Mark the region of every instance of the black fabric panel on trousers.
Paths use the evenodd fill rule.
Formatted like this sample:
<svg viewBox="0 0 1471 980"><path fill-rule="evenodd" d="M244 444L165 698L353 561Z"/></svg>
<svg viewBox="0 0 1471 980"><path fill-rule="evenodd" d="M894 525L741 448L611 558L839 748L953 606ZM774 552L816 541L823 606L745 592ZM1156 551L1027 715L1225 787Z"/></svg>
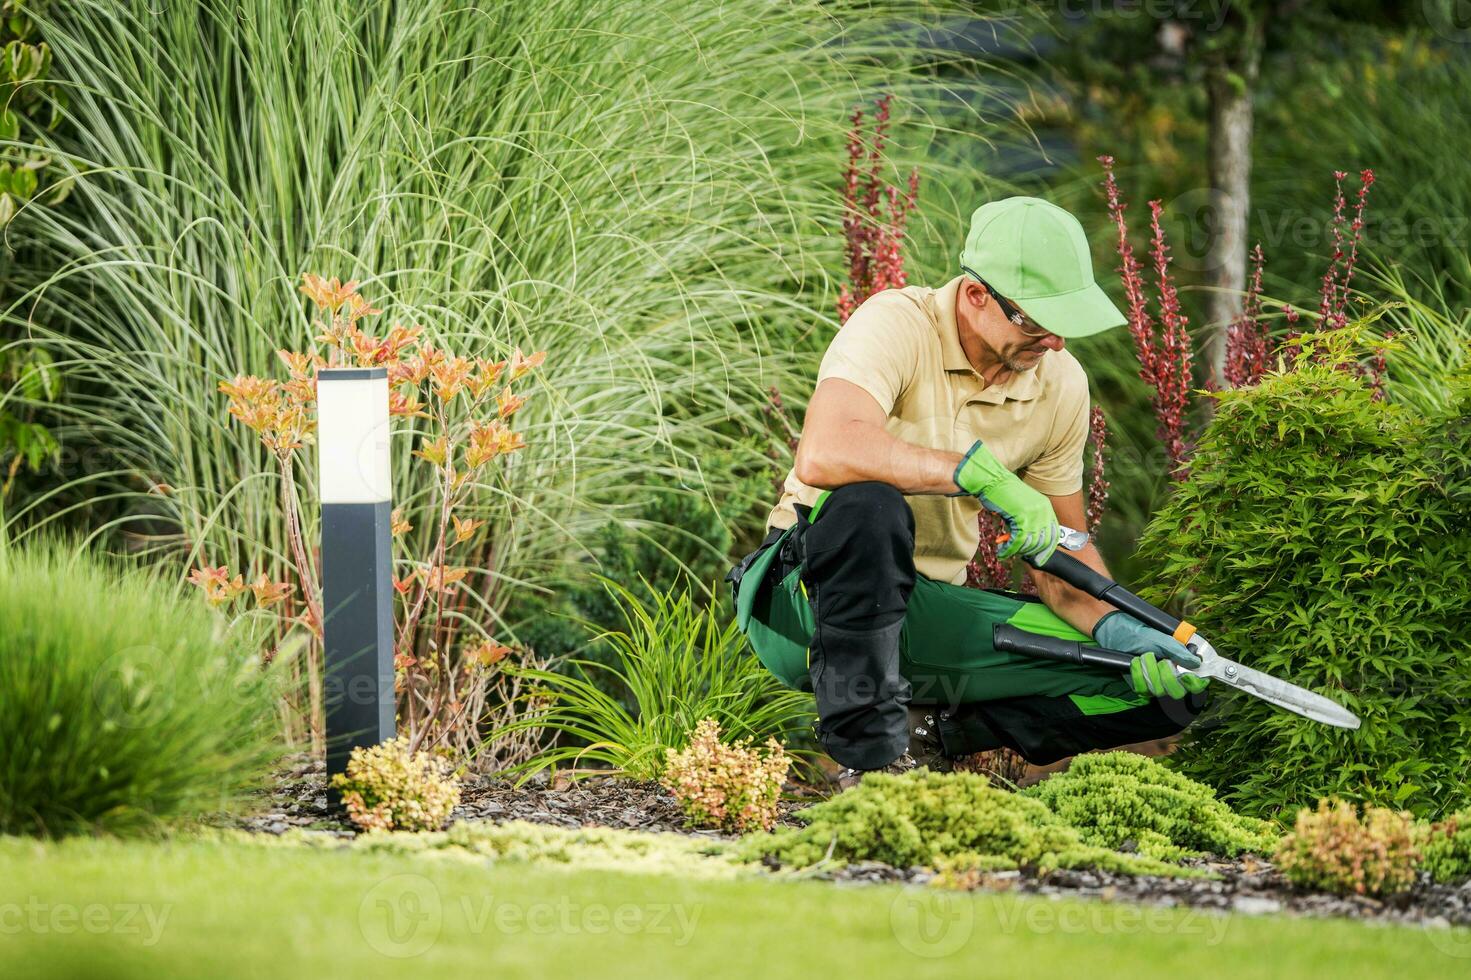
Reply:
<svg viewBox="0 0 1471 980"><path fill-rule="evenodd" d="M947 754L961 755L997 747L996 740L1017 752L1029 762L1040 766L1086 751L1109 748L1177 734L1195 720L1206 705L1207 695L1203 693L1188 695L1183 699L1153 699L1140 706L1106 714L1085 715L1069 697L1021 697L962 704L948 711L937 725Z"/></svg>
<svg viewBox="0 0 1471 980"><path fill-rule="evenodd" d="M819 716L818 737L829 754L843 765L858 769L880 768L902 755L909 739L906 708L911 688L900 672L900 635L915 574L913 562L914 526L912 513L898 490L884 483L866 482L843 486L829 493L815 523L807 523L808 513L798 512L803 581L812 600L815 624L809 668Z"/></svg>
<svg viewBox="0 0 1471 980"><path fill-rule="evenodd" d="M915 576L913 556L915 531L913 515L902 494L892 486L874 481L847 485L832 491L819 512L819 519L805 530L801 540L804 557L803 579L813 596L817 621L848 630L877 629L903 619Z"/></svg>

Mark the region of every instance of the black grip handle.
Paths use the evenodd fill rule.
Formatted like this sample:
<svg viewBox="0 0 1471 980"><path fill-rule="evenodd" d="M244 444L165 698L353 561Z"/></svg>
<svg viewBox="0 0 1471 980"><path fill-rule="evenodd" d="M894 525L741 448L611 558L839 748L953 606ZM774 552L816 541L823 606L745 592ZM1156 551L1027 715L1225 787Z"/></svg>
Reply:
<svg viewBox="0 0 1471 980"><path fill-rule="evenodd" d="M1034 567L1056 576L1074 587L1127 613L1154 629L1173 636L1181 621L1140 598L1065 551L1058 549L1040 566L1030 558L1025 559Z"/></svg>
<svg viewBox="0 0 1471 980"><path fill-rule="evenodd" d="M1128 670L1135 655L1120 651L1112 650L1084 644L1080 642L1035 634L1004 623L998 623L993 626L993 646L998 650L1030 656L1094 666Z"/></svg>

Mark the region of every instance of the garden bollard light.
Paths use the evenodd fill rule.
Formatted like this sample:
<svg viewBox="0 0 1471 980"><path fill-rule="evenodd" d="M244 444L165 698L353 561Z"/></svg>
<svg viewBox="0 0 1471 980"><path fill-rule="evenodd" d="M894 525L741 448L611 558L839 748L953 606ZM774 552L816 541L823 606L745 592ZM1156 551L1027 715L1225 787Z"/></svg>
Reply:
<svg viewBox="0 0 1471 980"><path fill-rule="evenodd" d="M389 444L389 390L385 367L321 369L317 376L318 442L320 465L322 596L324 647L324 694L327 778L344 771L353 747L374 745L395 736L391 536L391 490ZM335 806L340 800L329 788L329 799Z"/></svg>

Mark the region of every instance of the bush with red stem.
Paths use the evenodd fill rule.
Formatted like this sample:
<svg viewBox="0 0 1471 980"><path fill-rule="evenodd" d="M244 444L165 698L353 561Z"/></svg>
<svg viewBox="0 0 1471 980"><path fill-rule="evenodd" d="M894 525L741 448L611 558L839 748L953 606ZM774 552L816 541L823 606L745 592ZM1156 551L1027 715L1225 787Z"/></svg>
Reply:
<svg viewBox="0 0 1471 980"><path fill-rule="evenodd" d="M907 282L901 245L908 219L916 203L919 185L919 170L911 170L905 192L884 182L882 175L892 96L886 93L875 101L872 136L865 137L863 107L854 107L848 137L843 196L844 212L843 225L848 282L841 288L837 305L841 325L864 300L883 289L903 287Z"/></svg>
<svg viewBox="0 0 1471 980"><path fill-rule="evenodd" d="M996 557L996 538L1005 532L1005 527L998 516L983 509L978 516L980 543L977 553L968 564L965 584L971 588L1007 590L1011 588L1013 575L1008 565ZM1106 420L1101 407L1095 405L1090 408L1088 444L1091 448L1092 459L1086 495L1086 531L1095 536L1104 514L1110 485L1106 477L1106 452L1107 430ZM1036 584L1029 567L1024 567L1018 590L1024 594L1037 594Z"/></svg>
<svg viewBox="0 0 1471 980"><path fill-rule="evenodd" d="M853 108L846 144L847 158L843 176L843 228L847 282L841 287L836 307L840 325L846 322L861 303L880 290L904 287L907 283L902 245L908 220L916 205L920 179L917 167L910 172L905 190L885 183L883 174L892 96L887 93L874 101L872 135L865 133L865 109L860 105ZM764 412L772 427L779 429L790 451L795 453L798 429L784 405L778 388L771 386ZM785 467L776 449L771 452L779 470ZM778 494L783 482L779 476L776 480Z"/></svg>
<svg viewBox="0 0 1471 980"><path fill-rule="evenodd" d="M1232 389L1254 384L1266 370L1269 352L1269 333L1261 318L1261 297L1264 254L1259 242L1251 252L1252 273L1241 312L1230 325L1227 332L1224 371L1224 380Z"/></svg>
<svg viewBox="0 0 1471 980"><path fill-rule="evenodd" d="M1192 373L1192 356L1187 317L1182 313L1177 289L1170 271L1170 252L1160 221L1162 210L1159 200L1150 201L1151 255L1160 314L1158 326L1150 310L1141 264L1135 256L1124 212L1127 206L1122 200L1113 169L1113 157L1101 156L1108 210L1118 232L1116 250L1120 258L1119 272L1126 293L1128 325L1140 364L1140 377L1154 390L1150 400L1157 420L1157 434L1167 454L1170 478L1179 481L1188 475L1187 461L1191 446L1185 435Z"/></svg>

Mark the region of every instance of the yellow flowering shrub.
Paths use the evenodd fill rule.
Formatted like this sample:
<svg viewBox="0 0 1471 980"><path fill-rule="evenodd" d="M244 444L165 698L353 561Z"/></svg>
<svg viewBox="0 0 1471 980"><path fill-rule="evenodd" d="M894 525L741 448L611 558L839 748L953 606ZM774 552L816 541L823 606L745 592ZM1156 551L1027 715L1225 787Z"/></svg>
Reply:
<svg viewBox="0 0 1471 980"><path fill-rule="evenodd" d="M697 723L685 750L666 749L666 767L660 782L676 796L689 823L694 826L714 828L740 833L758 829L769 830L776 820L778 798L790 766L790 759L773 737L767 740L764 755L751 747L749 739L730 744L720 742L720 724L711 717Z"/></svg>
<svg viewBox="0 0 1471 980"><path fill-rule="evenodd" d="M400 737L368 748L354 748L345 771L333 777L332 785L342 793L343 802L353 823L365 831L433 831L441 828L460 799L461 786L447 761L431 754L411 752L408 739Z"/></svg>

